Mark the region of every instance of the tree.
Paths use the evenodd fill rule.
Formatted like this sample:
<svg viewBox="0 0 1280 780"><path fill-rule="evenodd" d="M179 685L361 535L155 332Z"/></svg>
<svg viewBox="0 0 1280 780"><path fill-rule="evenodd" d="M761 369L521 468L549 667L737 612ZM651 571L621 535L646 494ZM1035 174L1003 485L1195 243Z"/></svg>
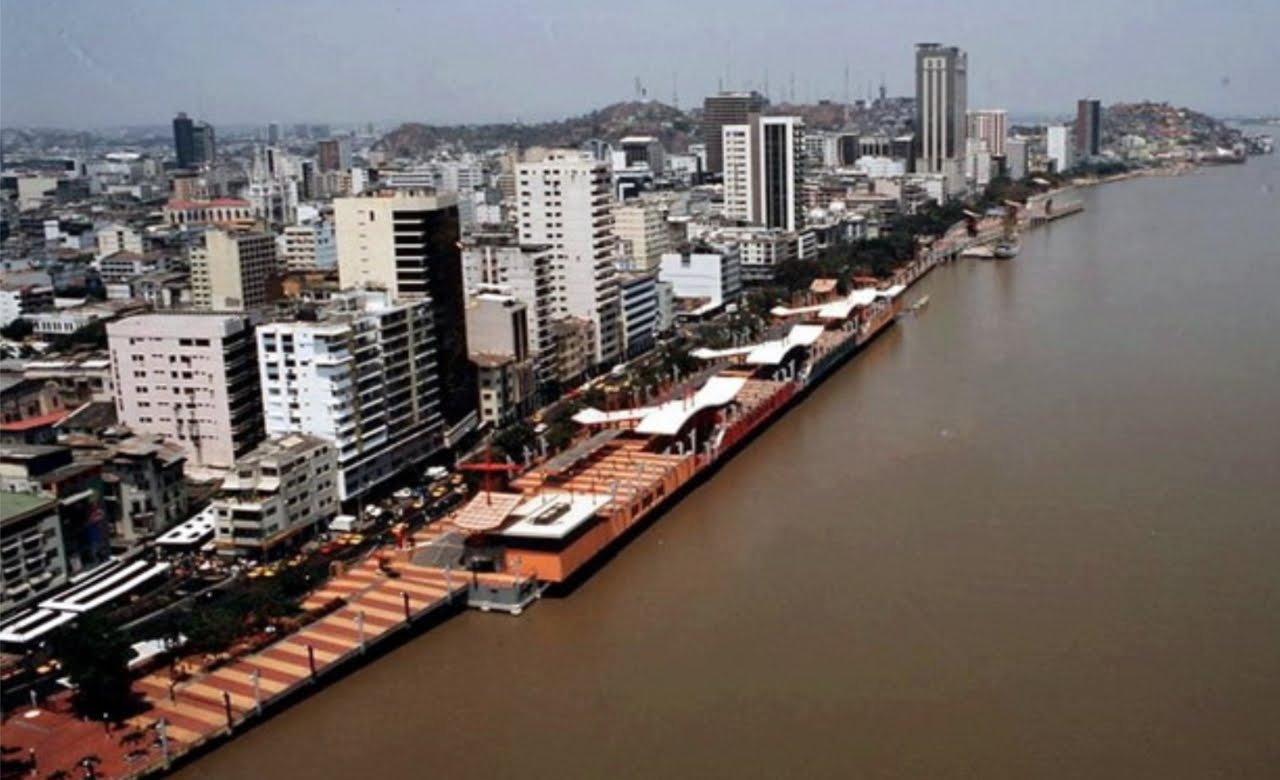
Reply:
<svg viewBox="0 0 1280 780"><path fill-rule="evenodd" d="M492 441L494 447L503 454L517 460L523 460L525 448L536 449L536 437L532 428L525 422L521 420L504 427L495 434Z"/></svg>
<svg viewBox="0 0 1280 780"><path fill-rule="evenodd" d="M52 640L53 651L72 682L76 686L75 707L82 714L96 717L106 713L113 716L123 714L132 702L131 679L128 664L133 655L128 639L114 626L99 614L89 613L80 617L73 623L55 633Z"/></svg>
<svg viewBox="0 0 1280 780"><path fill-rule="evenodd" d="M0 329L0 336L6 339L14 341L21 341L33 333L34 327L31 322L20 317L13 320L7 325Z"/></svg>

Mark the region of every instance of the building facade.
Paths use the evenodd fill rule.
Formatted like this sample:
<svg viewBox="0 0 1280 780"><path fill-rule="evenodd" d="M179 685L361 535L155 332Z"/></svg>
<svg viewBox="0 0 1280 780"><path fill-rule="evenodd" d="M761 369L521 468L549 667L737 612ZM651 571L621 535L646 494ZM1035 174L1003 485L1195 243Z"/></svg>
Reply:
<svg viewBox="0 0 1280 780"><path fill-rule="evenodd" d="M215 311L241 311L265 306L272 301L271 282L280 275L275 238L259 231L208 229L190 251L190 267L193 305L197 308Z"/></svg>
<svg viewBox="0 0 1280 780"><path fill-rule="evenodd" d="M471 357L478 370L480 421L496 425L503 425L532 410L537 388L532 354L530 348L527 308L525 303L512 296L492 293L482 293L471 297L467 312L468 340L472 350Z"/></svg>
<svg viewBox="0 0 1280 780"><path fill-rule="evenodd" d="M300 433L321 438L335 445L340 470L339 495L342 501L354 499L409 467L417 464L445 446L445 422L441 408L441 383L436 356L436 337L430 304L424 300L394 303L386 291L358 291L336 294L311 320L268 323L257 328L257 348L266 431L271 436Z"/></svg>
<svg viewBox="0 0 1280 780"><path fill-rule="evenodd" d="M753 92L723 92L705 98L699 134L706 147L706 161L705 170L712 174L721 174L724 169L723 144L722 128L726 125L737 125L746 124L748 115L761 113L768 104L767 99L759 93Z"/></svg>
<svg viewBox="0 0 1280 780"><path fill-rule="evenodd" d="M969 112L967 133L969 138L978 140L984 147L987 153L992 156L1004 156L1006 152L1006 139L1008 132L1008 120L1006 111L999 109L982 109Z"/></svg>
<svg viewBox="0 0 1280 780"><path fill-rule="evenodd" d="M476 377L467 346L465 322L466 295L461 256L459 215L454 194L432 195L412 188L380 191L367 196L334 200L339 277L342 288L385 289L395 301L427 300L433 314L436 368L441 383L440 400L442 414L450 428L468 429L474 427L476 416Z"/></svg>
<svg viewBox="0 0 1280 780"><path fill-rule="evenodd" d="M67 562L62 538L58 499L51 495L29 492L5 492L0 497L0 604L1 617L67 581Z"/></svg>
<svg viewBox="0 0 1280 780"><path fill-rule="evenodd" d="M628 360L650 351L654 346L659 327L660 311L658 284L659 268L645 271L633 271L622 274L620 287L622 304L622 313L625 356Z"/></svg>
<svg viewBox="0 0 1280 780"><path fill-rule="evenodd" d="M1065 125L1057 125L1046 128L1046 157L1053 163L1055 172L1061 173L1069 170L1075 166L1075 147L1068 129Z"/></svg>
<svg viewBox="0 0 1280 780"><path fill-rule="evenodd" d="M518 229L520 244L551 247L558 266L558 278L563 287L559 315L575 317L591 322L594 328L595 365L611 365L620 358L622 345L617 271L614 264L615 240L613 236L609 169L588 153L576 150L552 150L542 160L517 164Z"/></svg>
<svg viewBox="0 0 1280 780"><path fill-rule="evenodd" d="M724 208L726 218L764 227L797 230L803 227L802 183L804 172L804 124L800 117L751 115L745 124L724 126L722 141L724 160Z"/></svg>
<svg viewBox="0 0 1280 780"><path fill-rule="evenodd" d="M957 47L931 43L921 43L916 46L916 151L915 173L940 173L947 177L948 187L952 193L962 191L964 184L964 160L967 132L967 55Z"/></svg>
<svg viewBox="0 0 1280 780"><path fill-rule="evenodd" d="M1082 99L1077 102L1077 113L1075 125L1075 150L1078 159L1086 160L1097 157L1101 154L1102 110L1100 101L1095 99Z"/></svg>
<svg viewBox="0 0 1280 780"><path fill-rule="evenodd" d="M249 556L262 560L275 557L286 543L323 525L339 512L338 461L334 445L321 438L297 434L290 434L265 441L241 459L223 481L219 495L210 505L215 521L215 543L220 555Z"/></svg>
<svg viewBox="0 0 1280 780"><path fill-rule="evenodd" d="M643 271L656 268L663 254L670 250L670 233L667 228L665 210L661 204L651 200L639 199L615 206L613 228L629 270Z"/></svg>
<svg viewBox="0 0 1280 780"><path fill-rule="evenodd" d="M226 469L263 438L263 418L252 327L248 319L241 316L149 314L108 323L107 331L118 420L136 433L157 435L179 444L191 465Z"/></svg>
<svg viewBox="0 0 1280 780"><path fill-rule="evenodd" d="M700 306L713 311L739 299L742 293L742 275L740 255L737 247L730 247L717 251L709 247L693 247L687 251L667 254L663 256L659 277L661 281L671 284L674 296L678 300L706 301Z"/></svg>

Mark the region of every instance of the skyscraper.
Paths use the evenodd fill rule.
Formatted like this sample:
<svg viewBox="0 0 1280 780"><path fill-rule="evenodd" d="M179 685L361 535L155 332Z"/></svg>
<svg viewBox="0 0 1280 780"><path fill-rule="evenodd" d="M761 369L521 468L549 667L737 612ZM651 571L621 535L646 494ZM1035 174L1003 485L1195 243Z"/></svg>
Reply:
<svg viewBox="0 0 1280 780"><path fill-rule="evenodd" d="M276 146L281 139L280 126L278 123L273 122L268 124L267 133L267 141L269 145Z"/></svg>
<svg viewBox="0 0 1280 780"><path fill-rule="evenodd" d="M202 121L193 128L193 161L198 164L211 164L215 162L216 152L215 132L212 126Z"/></svg>
<svg viewBox="0 0 1280 780"><path fill-rule="evenodd" d="M1077 104L1077 114L1075 126L1075 147L1078 159L1086 159L1098 156L1101 150L1101 108L1100 101L1095 99L1080 99Z"/></svg>
<svg viewBox="0 0 1280 780"><path fill-rule="evenodd" d="M760 116L752 113L745 124L725 125L722 129L722 144L724 164L725 217L762 226L793 231L802 228L804 222L800 199L804 154L804 126L801 117L775 116Z"/></svg>
<svg viewBox="0 0 1280 780"><path fill-rule="evenodd" d="M967 116L967 54L957 47L931 43L921 43L916 45L916 171L922 173L941 173L946 176L949 191L957 191L964 186L963 160L966 150Z"/></svg>
<svg viewBox="0 0 1280 780"><path fill-rule="evenodd" d="M351 152L350 137L342 137L322 140L317 143L317 159L319 172L342 171L351 168Z"/></svg>
<svg viewBox="0 0 1280 780"><path fill-rule="evenodd" d="M180 112L173 121L173 128L175 151L178 168L191 168L196 159L194 131L194 123L184 112Z"/></svg>
<svg viewBox="0 0 1280 780"><path fill-rule="evenodd" d="M334 211L339 277L342 288L364 287L385 289L395 301L411 301L429 298L436 334L441 392L441 410L450 428L464 423L476 410L477 396L474 366L469 363L465 329L465 296L461 255L459 214L454 195L431 195L415 189L393 189L366 196L334 199Z"/></svg>
<svg viewBox="0 0 1280 780"><path fill-rule="evenodd" d="M705 98L700 135L706 146L706 172L716 174L722 173L724 169L722 131L723 126L745 124L749 114L761 113L766 106L768 101L763 95L753 92L725 92Z"/></svg>
<svg viewBox="0 0 1280 780"><path fill-rule="evenodd" d="M1046 156L1054 162L1054 172L1061 173L1074 167L1075 162L1074 147L1069 139L1068 128L1064 125L1056 125L1047 127L1046 134Z"/></svg>

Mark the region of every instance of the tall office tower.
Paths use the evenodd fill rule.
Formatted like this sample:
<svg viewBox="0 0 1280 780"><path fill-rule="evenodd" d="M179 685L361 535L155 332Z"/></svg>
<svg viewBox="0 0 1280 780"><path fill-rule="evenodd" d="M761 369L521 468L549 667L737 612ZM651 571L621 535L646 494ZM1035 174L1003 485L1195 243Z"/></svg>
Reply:
<svg viewBox="0 0 1280 780"><path fill-rule="evenodd" d="M1003 157L1006 153L1006 139L1008 126L1007 111L998 109L984 109L969 112L967 133L968 137L977 139L985 145L985 149L990 155Z"/></svg>
<svg viewBox="0 0 1280 780"><path fill-rule="evenodd" d="M231 230L207 229L189 251L193 307L202 309L220 311L240 311L264 306L271 302L271 280L280 273L276 240L269 234L251 230Z"/></svg>
<svg viewBox="0 0 1280 780"><path fill-rule="evenodd" d="M706 146L706 172L712 174L723 173L724 167L722 129L725 125L740 125L746 123L748 115L761 113L768 104L767 99L759 93L753 92L725 92L705 98L704 107L699 134Z"/></svg>
<svg viewBox="0 0 1280 780"><path fill-rule="evenodd" d="M271 146L276 146L281 139L280 126L278 123L273 122L268 124L267 133L267 143Z"/></svg>
<svg viewBox="0 0 1280 780"><path fill-rule="evenodd" d="M119 421L135 433L158 434L177 443L185 450L190 465L227 468L263 438L263 420L252 326L247 316L232 316L147 314L107 323L107 336L113 375L115 400Z"/></svg>
<svg viewBox="0 0 1280 780"><path fill-rule="evenodd" d="M261 376L266 432L272 436L301 432L332 442L338 453L340 501L355 498L439 451L446 444L434 328L430 302L423 300L395 304L386 291L350 291L337 294L315 313L315 320L276 322L261 325L257 332L258 368Z"/></svg>
<svg viewBox="0 0 1280 780"><path fill-rule="evenodd" d="M180 112L172 122L177 168L191 168L196 161L194 131L194 122L184 112Z"/></svg>
<svg viewBox="0 0 1280 780"><path fill-rule="evenodd" d="M351 142L349 137L341 137L322 140L317 143L317 159L319 172L338 171L345 171L351 167Z"/></svg>
<svg viewBox="0 0 1280 780"><path fill-rule="evenodd" d="M215 162L216 154L215 129L207 123L202 122L194 126L193 135L193 154L195 163L209 165Z"/></svg>
<svg viewBox="0 0 1280 780"><path fill-rule="evenodd" d="M340 284L344 288L376 288L386 290L394 301L409 301L429 298L436 328L438 371L442 385L442 413L447 424L452 428L474 420L477 399L475 370L468 358L465 328L466 304L461 257L459 215L455 196L430 194L414 189L396 189L334 200L335 233Z"/></svg>
<svg viewBox="0 0 1280 780"><path fill-rule="evenodd" d="M963 163L966 149L967 99L967 56L960 48L933 43L922 43L916 45L916 173L944 173L949 192L959 192L964 186Z"/></svg>
<svg viewBox="0 0 1280 780"><path fill-rule="evenodd" d="M804 165L804 126L801 117L777 116L761 116L752 114L746 123L722 127L725 217L762 226L792 231L802 229L804 222L801 194Z"/></svg>
<svg viewBox="0 0 1280 780"><path fill-rule="evenodd" d="M527 245L550 245L554 251L564 292L563 314L589 321L595 331L595 361L597 365L614 363L620 358L622 350L619 283L614 261L615 237L612 232L611 195L611 178L608 166L594 159L589 152L561 149L548 151L543 160L517 164L518 226L520 243Z"/></svg>
<svg viewBox="0 0 1280 780"><path fill-rule="evenodd" d="M1095 99L1082 99L1077 102L1077 114L1075 126L1075 148L1078 158L1087 159L1099 156L1101 152L1101 118L1102 113L1100 101Z"/></svg>

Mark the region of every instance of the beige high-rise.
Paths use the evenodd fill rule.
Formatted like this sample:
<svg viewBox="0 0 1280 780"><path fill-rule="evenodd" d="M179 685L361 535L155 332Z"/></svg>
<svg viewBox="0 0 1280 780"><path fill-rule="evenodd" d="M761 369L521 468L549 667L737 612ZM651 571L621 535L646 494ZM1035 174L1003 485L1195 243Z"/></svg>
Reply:
<svg viewBox="0 0 1280 780"><path fill-rule="evenodd" d="M277 254L277 244L272 236L259 231L210 229L204 232L202 240L192 247L190 253L192 300L195 308L218 311L242 311L266 305L271 302L270 283L280 272Z"/></svg>

